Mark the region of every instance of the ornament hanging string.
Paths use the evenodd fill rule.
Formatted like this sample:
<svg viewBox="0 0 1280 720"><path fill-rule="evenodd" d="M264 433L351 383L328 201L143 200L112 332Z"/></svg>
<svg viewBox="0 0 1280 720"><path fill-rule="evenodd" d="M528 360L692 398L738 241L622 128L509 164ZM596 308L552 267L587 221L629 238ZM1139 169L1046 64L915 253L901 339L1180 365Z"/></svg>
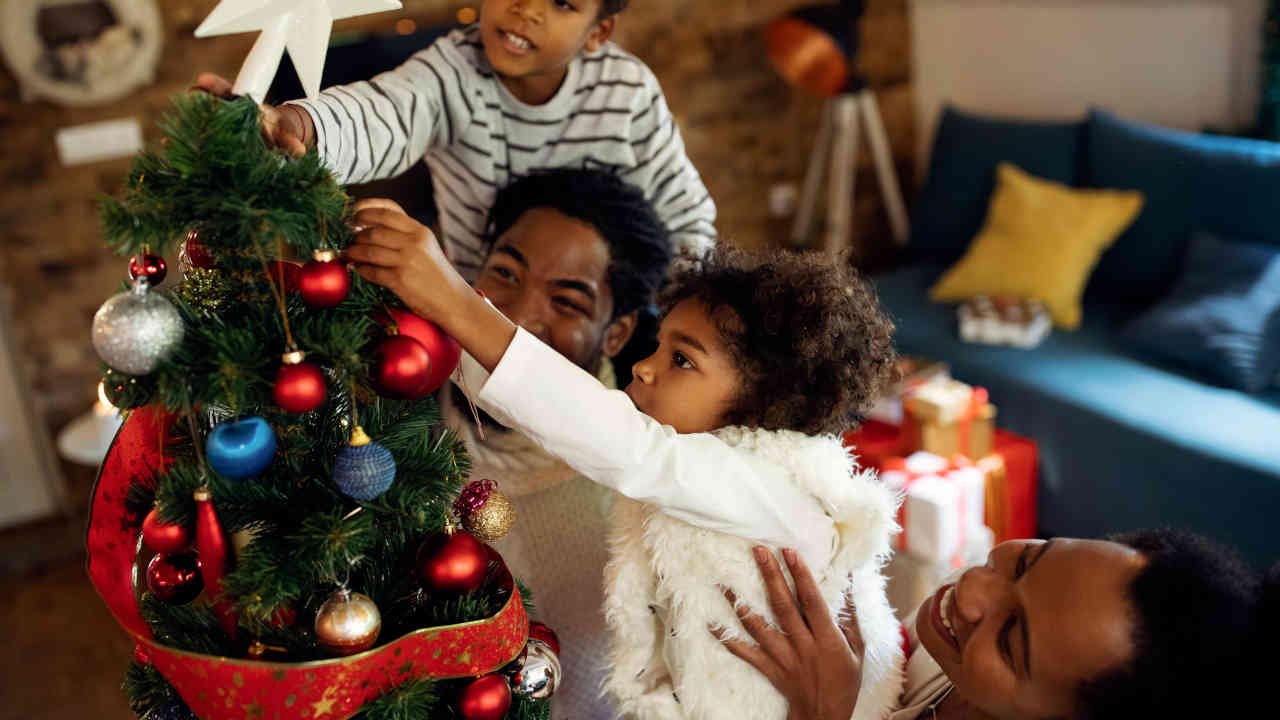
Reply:
<svg viewBox="0 0 1280 720"><path fill-rule="evenodd" d="M268 286L279 310L286 342L286 352L294 352L298 350L292 334L288 316L286 300L284 294L284 288L277 285L275 276L272 274L269 263L259 244L254 241L253 246L267 280ZM277 235L276 242L276 254L278 258L283 255L283 242ZM281 285L283 285L284 273L281 269Z"/></svg>

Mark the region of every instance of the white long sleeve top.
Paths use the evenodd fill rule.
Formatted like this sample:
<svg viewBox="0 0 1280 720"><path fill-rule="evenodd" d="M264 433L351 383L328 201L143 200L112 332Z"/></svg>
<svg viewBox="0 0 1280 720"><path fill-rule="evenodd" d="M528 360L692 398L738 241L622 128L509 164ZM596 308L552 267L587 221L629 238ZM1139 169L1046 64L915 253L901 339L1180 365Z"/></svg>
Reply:
<svg viewBox="0 0 1280 720"><path fill-rule="evenodd" d="M785 469L733 447L710 433L680 434L637 410L624 392L605 389L597 380L520 328L491 375L465 353L460 370L478 405L506 426L519 430L588 478L633 499L656 506L668 515L697 527L721 532L769 545L796 549L813 567L823 567L829 560L838 537L832 519L816 498L787 480Z"/></svg>

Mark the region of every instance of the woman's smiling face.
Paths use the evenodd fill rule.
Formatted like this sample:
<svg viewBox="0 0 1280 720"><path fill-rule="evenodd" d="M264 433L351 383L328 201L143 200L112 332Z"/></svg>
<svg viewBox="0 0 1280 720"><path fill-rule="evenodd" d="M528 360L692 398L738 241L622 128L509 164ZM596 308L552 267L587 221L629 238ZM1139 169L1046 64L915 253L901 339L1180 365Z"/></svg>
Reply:
<svg viewBox="0 0 1280 720"><path fill-rule="evenodd" d="M1072 716L1080 684L1121 666L1132 655L1134 627L1127 591L1146 559L1138 552L1124 545L1102 541L1061 539L1049 541L1013 541L1000 544L990 553L987 565L968 569L954 585L946 585L921 605L915 625L922 644L954 684L957 695L998 720Z"/></svg>

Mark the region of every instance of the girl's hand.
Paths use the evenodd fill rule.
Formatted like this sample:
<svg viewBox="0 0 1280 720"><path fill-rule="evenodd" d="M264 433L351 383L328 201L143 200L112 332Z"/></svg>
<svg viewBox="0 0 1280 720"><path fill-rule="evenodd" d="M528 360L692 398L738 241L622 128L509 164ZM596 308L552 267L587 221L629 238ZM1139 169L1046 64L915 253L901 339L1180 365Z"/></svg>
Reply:
<svg viewBox="0 0 1280 720"><path fill-rule="evenodd" d="M758 644L724 638L722 631L711 630L729 651L761 672L789 702L789 720L849 720L854 711L861 683L861 660L865 649L852 604L845 606L850 618L840 629L833 622L817 584L808 569L793 550L783 550L797 593L792 594L773 554L763 547L755 547L754 552L764 580L769 600L780 629L771 628L764 619L740 605L736 610L745 629ZM737 605L732 592L725 590L726 597Z"/></svg>
<svg viewBox="0 0 1280 720"><path fill-rule="evenodd" d="M261 118L260 122L263 139L271 146L282 149L294 157L299 157L305 154L308 146L314 142L315 134L313 124L308 113L296 107L286 105L278 107L260 103ZM222 98L231 98L233 87L231 82L216 74L205 72L198 76L195 88Z"/></svg>
<svg viewBox="0 0 1280 720"><path fill-rule="evenodd" d="M353 222L357 229L354 243L347 248L346 258L355 264L356 272L367 281L383 286L395 293L412 312L434 322L455 339L486 370L492 371L501 359L516 332L516 326L477 294L453 268L432 232L412 218L395 202L385 199L365 199L356 204Z"/></svg>
<svg viewBox="0 0 1280 720"><path fill-rule="evenodd" d="M364 279L392 290L414 313L438 323L455 307L460 299L474 294L449 262L434 235L429 229L409 216L398 204L388 199L365 199L356 202L353 223L356 228L355 242L345 251L347 259L356 264L355 269Z"/></svg>

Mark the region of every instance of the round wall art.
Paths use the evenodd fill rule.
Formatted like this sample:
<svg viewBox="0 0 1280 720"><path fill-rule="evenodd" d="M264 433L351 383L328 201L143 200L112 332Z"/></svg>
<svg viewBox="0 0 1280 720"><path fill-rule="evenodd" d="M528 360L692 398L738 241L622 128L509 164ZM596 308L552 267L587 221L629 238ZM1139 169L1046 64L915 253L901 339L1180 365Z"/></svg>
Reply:
<svg viewBox="0 0 1280 720"><path fill-rule="evenodd" d="M159 58L163 37L163 26L155 0L3 0L0 4L0 51L21 85L24 99L42 98L65 105L85 106L111 102L152 81Z"/></svg>

